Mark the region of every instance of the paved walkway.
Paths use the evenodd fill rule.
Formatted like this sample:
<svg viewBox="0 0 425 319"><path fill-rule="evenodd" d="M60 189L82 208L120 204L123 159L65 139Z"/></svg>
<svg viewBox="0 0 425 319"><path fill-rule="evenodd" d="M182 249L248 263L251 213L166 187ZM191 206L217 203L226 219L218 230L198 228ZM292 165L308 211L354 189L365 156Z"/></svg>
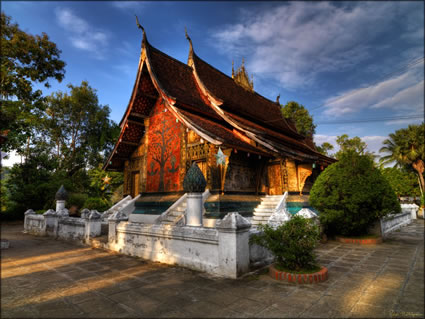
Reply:
<svg viewBox="0 0 425 319"><path fill-rule="evenodd" d="M1 251L1 317L52 317L56 318L67 317L214 317L363 317L400 317L411 318L424 316L424 223L423 219L401 229L381 245L367 247L336 243L331 241L318 247L317 251L321 264L329 267L329 281L314 285L300 285L275 282L264 274L251 275L235 280L215 278L201 273L182 268L144 261L138 258L120 255L52 239L22 234L22 225L2 224L2 237L10 240L11 248Z"/></svg>

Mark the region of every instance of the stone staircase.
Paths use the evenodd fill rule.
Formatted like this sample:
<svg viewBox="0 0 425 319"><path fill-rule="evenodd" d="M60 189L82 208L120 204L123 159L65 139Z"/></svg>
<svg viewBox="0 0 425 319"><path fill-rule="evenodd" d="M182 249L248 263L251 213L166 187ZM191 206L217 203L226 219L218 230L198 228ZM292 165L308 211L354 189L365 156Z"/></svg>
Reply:
<svg viewBox="0 0 425 319"><path fill-rule="evenodd" d="M261 202L254 210L253 217L251 221L252 226L254 226L267 223L268 220L274 211L281 200L283 196L284 195L267 195L261 198Z"/></svg>
<svg viewBox="0 0 425 319"><path fill-rule="evenodd" d="M181 219L184 214L186 210L187 204L186 200L184 200L176 207L171 209L164 217L161 221L162 224L174 225L175 224Z"/></svg>
<svg viewBox="0 0 425 319"><path fill-rule="evenodd" d="M105 221L109 216L118 211L120 211L126 215L129 216L134 210L135 206L135 202L141 196L139 193L139 195L134 198L134 199L129 195L124 198L109 209L103 213L102 217Z"/></svg>

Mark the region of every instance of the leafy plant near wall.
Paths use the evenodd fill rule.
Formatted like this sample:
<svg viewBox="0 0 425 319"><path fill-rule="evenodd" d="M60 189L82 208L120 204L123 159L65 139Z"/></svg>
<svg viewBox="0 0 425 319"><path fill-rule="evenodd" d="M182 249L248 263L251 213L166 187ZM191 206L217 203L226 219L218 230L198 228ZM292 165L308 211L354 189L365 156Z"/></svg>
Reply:
<svg viewBox="0 0 425 319"><path fill-rule="evenodd" d="M315 271L319 268L316 262L314 251L319 239L319 227L311 220L295 215L290 220L274 229L274 228L266 224L258 225L259 233L251 237L250 243L257 244L266 248L272 252L276 259L276 266L283 270L298 271Z"/></svg>
<svg viewBox="0 0 425 319"><path fill-rule="evenodd" d="M100 212L103 212L107 210L110 206L108 202L108 201L98 197L91 197L87 199L84 204L84 208L86 208L90 210L96 210Z"/></svg>
<svg viewBox="0 0 425 319"><path fill-rule="evenodd" d="M337 234L347 236L351 236L366 235L369 229L377 219L391 213L399 213L401 209L395 193L388 182L382 175L379 169L376 168L371 158L366 155L361 155L351 150L341 153L341 157L338 162L331 165L318 177L310 192L310 204L320 212L320 221L328 234Z"/></svg>

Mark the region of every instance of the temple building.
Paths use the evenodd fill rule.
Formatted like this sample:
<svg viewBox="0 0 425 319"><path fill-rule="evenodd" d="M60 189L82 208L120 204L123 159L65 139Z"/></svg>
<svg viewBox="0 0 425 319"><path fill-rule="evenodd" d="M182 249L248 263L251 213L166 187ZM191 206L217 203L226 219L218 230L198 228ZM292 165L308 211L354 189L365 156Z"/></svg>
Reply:
<svg viewBox="0 0 425 319"><path fill-rule="evenodd" d="M317 152L312 140L298 133L294 123L282 116L278 100L274 102L256 93L253 88L253 80L248 77L244 64L235 71L233 67L231 77L219 71L196 55L190 38L186 35L190 46L187 64L180 62L155 48L148 42L144 28L143 39L136 80L128 106L120 123L121 132L113 151L104 166L105 170L124 172L124 195L141 196L135 208L154 206L163 203L163 209L183 194L183 179L189 167L196 162L206 178L208 188L213 195L210 206L220 210L220 202L227 202L229 210L233 208L231 203L241 206L241 202L258 201L258 197L264 195L278 195L288 191L292 193L307 193L318 174L334 160Z"/></svg>

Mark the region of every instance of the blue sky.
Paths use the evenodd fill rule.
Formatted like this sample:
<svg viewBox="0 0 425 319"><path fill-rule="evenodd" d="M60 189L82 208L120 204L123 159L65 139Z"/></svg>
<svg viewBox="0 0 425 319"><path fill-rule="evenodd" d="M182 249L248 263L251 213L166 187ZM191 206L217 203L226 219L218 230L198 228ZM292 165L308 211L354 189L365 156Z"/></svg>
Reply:
<svg viewBox="0 0 425 319"><path fill-rule="evenodd" d="M42 89L45 94L66 89L66 84L78 85L85 79L97 92L101 104L110 106L112 119L119 123L128 103L136 75L141 43L141 32L136 26L134 14L138 15L152 45L181 61L186 62L189 47L183 31L186 26L193 42L196 53L203 59L226 74L231 74L232 59L238 67L243 57L248 71L254 78L254 89L274 101L279 93L281 104L293 99L304 105L311 113L317 126L315 140L319 144L325 141L333 143L336 136L346 133L351 137L359 136L368 144L371 151L377 151L388 134L409 125L423 122L424 99L424 2L418 2L253 2L119 2L67 2L63 1L29 2L2 2L2 10L25 31L34 34L47 33L62 51L61 57L66 63L66 74L63 83L53 82L50 90Z"/></svg>

